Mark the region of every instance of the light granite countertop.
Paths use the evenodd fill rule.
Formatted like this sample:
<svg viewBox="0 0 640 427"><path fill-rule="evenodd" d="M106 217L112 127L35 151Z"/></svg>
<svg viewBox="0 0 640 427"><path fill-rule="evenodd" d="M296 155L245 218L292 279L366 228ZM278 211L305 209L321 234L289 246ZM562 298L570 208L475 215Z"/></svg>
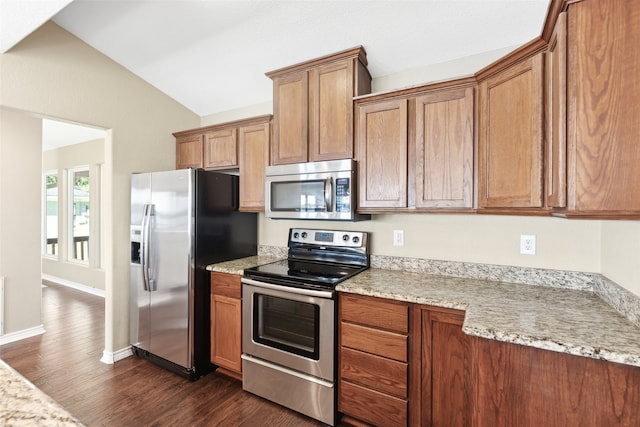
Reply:
<svg viewBox="0 0 640 427"><path fill-rule="evenodd" d="M371 257L373 267L337 285L336 291L380 297L465 311L464 332L469 335L640 367L640 328L638 324L638 299L620 292L617 286L588 273L530 269L521 268L386 257ZM261 247L258 256L210 265L207 270L242 275L244 269L286 258L286 252L277 247Z"/></svg>
<svg viewBox="0 0 640 427"><path fill-rule="evenodd" d="M61 427L82 426L82 424L63 408L4 362L0 359L0 426L49 426Z"/></svg>
<svg viewBox="0 0 640 427"><path fill-rule="evenodd" d="M422 273L371 268L337 285L338 291L463 310L467 311L462 330L469 335L626 364L640 367L640 328L614 309L595 293L589 291L493 281L479 279L432 275Z"/></svg>
<svg viewBox="0 0 640 427"><path fill-rule="evenodd" d="M232 274L243 275L244 269L281 260L283 257L270 256L266 255L259 255L229 261L207 265L206 270Z"/></svg>

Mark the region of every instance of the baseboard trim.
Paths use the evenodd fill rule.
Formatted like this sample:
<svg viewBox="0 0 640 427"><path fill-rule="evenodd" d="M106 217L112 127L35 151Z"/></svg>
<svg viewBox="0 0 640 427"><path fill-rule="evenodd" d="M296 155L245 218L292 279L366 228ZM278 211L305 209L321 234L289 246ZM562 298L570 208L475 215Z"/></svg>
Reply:
<svg viewBox="0 0 640 427"><path fill-rule="evenodd" d="M118 350L114 352L109 352L105 350L103 351L103 355L100 361L106 364L113 364L118 361L126 358L134 354L133 353L130 346L125 348Z"/></svg>
<svg viewBox="0 0 640 427"><path fill-rule="evenodd" d="M42 278L43 282L50 282L75 289L87 293L95 295L100 297L105 298L105 291L100 289L95 288L82 284L68 280L45 274L42 274Z"/></svg>
<svg viewBox="0 0 640 427"><path fill-rule="evenodd" d="M17 341L46 333L43 325L38 326L0 336L0 346Z"/></svg>

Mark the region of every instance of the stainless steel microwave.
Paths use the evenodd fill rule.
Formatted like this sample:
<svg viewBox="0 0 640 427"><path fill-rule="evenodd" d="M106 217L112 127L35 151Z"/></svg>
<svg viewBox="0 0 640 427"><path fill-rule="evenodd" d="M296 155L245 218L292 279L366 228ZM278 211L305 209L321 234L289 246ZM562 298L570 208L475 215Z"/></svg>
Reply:
<svg viewBox="0 0 640 427"><path fill-rule="evenodd" d="M337 160L282 165L266 166L265 177L265 214L267 218L289 219L336 220L351 221L369 219L371 215L364 215L356 214L357 196L357 180L356 163L353 159Z"/></svg>

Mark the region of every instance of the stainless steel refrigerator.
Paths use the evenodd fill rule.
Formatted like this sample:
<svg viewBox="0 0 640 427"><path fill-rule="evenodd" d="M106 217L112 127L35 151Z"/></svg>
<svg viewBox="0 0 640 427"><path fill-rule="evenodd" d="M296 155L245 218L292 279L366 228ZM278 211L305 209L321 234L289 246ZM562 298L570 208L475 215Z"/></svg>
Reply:
<svg viewBox="0 0 640 427"><path fill-rule="evenodd" d="M210 364L210 287L209 272L204 268L209 264L257 254L257 218L255 213L238 212L238 176L195 169L182 169L173 171L131 174L131 204L130 341L133 353L193 380L216 368Z"/></svg>

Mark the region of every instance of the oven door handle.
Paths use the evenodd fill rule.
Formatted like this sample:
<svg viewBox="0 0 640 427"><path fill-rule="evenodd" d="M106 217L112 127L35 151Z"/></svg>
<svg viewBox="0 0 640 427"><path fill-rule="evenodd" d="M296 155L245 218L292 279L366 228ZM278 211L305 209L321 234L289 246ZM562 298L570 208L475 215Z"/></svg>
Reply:
<svg viewBox="0 0 640 427"><path fill-rule="evenodd" d="M313 297L316 297L328 299L333 299L334 291L324 291L312 290L300 288L285 286L277 285L254 280L246 278L242 278L241 281L242 283L268 289L295 294Z"/></svg>

